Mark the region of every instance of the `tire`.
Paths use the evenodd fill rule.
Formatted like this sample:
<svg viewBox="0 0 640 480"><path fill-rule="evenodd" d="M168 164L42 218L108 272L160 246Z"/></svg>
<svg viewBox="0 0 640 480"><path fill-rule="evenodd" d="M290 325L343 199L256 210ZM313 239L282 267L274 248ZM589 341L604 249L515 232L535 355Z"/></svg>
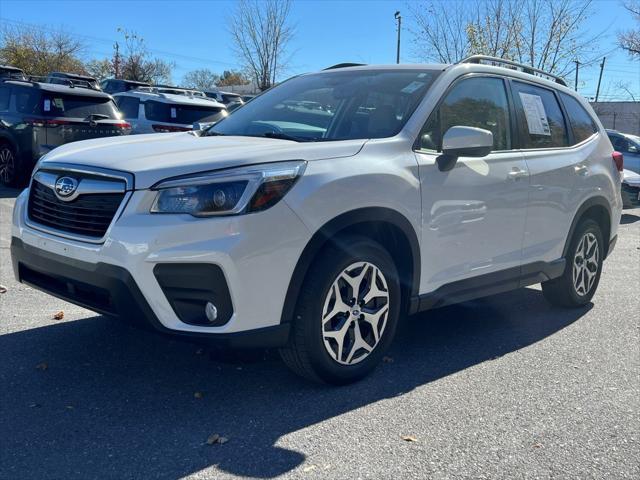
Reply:
<svg viewBox="0 0 640 480"><path fill-rule="evenodd" d="M8 143L2 143L0 146L0 183L8 187L12 187L13 188L21 186L22 176L20 173L20 164L13 148Z"/></svg>
<svg viewBox="0 0 640 480"><path fill-rule="evenodd" d="M296 373L313 381L339 385L355 382L370 373L380 362L393 340L401 310L401 291L398 271L390 255L381 245L364 237L344 236L321 251L306 276L296 306L289 344L279 352L286 365ZM354 287L350 285L359 285L358 302L352 305ZM371 289L374 276L376 289Z"/></svg>
<svg viewBox="0 0 640 480"><path fill-rule="evenodd" d="M566 256L567 265L562 276L556 279L542 283L542 291L546 300L553 305L564 307L580 307L590 302L597 289L601 275L604 256L604 244L602 232L598 223L591 219L582 220L576 229Z"/></svg>

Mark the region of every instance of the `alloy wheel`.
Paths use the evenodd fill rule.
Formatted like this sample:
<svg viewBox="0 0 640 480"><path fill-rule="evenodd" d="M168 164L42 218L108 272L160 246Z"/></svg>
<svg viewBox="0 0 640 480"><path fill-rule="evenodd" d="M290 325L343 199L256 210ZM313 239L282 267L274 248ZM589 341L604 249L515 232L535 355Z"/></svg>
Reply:
<svg viewBox="0 0 640 480"><path fill-rule="evenodd" d="M576 293L581 296L585 296L589 293L595 282L599 267L599 251L597 237L592 233L587 231L583 236L577 246L573 262L573 283Z"/></svg>
<svg viewBox="0 0 640 480"><path fill-rule="evenodd" d="M336 362L345 365L352 365L360 362L370 355L380 341L386 326L389 313L389 292L386 279L381 270L370 262L356 262L344 269L333 282L325 299L322 317L322 331L325 349Z"/></svg>
<svg viewBox="0 0 640 480"><path fill-rule="evenodd" d="M15 172L15 159L12 151L8 147L4 146L5 147L0 147L0 181L5 184L9 184L13 180Z"/></svg>

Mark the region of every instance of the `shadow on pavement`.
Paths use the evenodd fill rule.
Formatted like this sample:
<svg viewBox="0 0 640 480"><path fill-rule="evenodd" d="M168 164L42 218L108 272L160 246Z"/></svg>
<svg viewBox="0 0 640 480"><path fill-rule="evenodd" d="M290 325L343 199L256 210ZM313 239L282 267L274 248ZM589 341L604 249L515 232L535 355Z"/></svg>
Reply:
<svg viewBox="0 0 640 480"><path fill-rule="evenodd" d="M391 355L395 362L382 364L370 377L355 385L339 388L309 384L289 373L275 355L242 366L212 361L207 355L197 354L199 346L130 328L112 319L94 317L0 336L0 443L0 478L157 478L176 479L215 465L222 470L238 475L269 478L288 472L305 461L305 453L276 446L279 437L386 398L397 396L456 372L531 345L575 322L592 307L567 311L550 307L537 289L524 289L430 312L408 319L400 328ZM208 446L204 441L214 432L229 437L227 444ZM196 391L203 393L203 399L193 398ZM35 368L46 361L46 370Z"/></svg>
<svg viewBox="0 0 640 480"><path fill-rule="evenodd" d="M2 185L0 185L0 199L7 198L15 198L21 193L23 189L17 189L6 187Z"/></svg>

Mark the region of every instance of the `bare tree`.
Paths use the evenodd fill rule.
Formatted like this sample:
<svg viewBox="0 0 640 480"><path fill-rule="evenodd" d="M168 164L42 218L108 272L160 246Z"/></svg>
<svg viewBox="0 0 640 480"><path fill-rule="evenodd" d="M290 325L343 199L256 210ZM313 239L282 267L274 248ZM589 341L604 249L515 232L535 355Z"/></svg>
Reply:
<svg viewBox="0 0 640 480"><path fill-rule="evenodd" d="M261 90L265 90L274 84L286 65L286 50L295 30L288 23L291 4L291 0L239 0L235 13L231 21L230 30L237 53L246 69Z"/></svg>
<svg viewBox="0 0 640 480"><path fill-rule="evenodd" d="M46 75L53 71L66 71L78 73L85 73L84 65L80 58L85 47L83 43L62 30L56 31L50 31L34 27L12 26L4 25L0 31L0 64L8 64L22 69L30 75Z"/></svg>
<svg viewBox="0 0 640 480"><path fill-rule="evenodd" d="M560 75L566 75L573 68L573 61L593 51L596 40L603 32L586 32L583 22L589 17L592 0L480 0L476 2L451 2L444 0L428 0L412 6L412 15L417 28L414 33L418 56L426 60L433 60L445 63L453 63L471 54L484 54L518 61Z"/></svg>
<svg viewBox="0 0 640 480"><path fill-rule="evenodd" d="M624 49L629 55L637 59L640 59L640 1L625 3L624 6L632 15L636 23L636 28L622 32L618 34L618 40L620 47Z"/></svg>
<svg viewBox="0 0 640 480"><path fill-rule="evenodd" d="M91 76L95 78L100 81L107 78L112 77L114 73L113 65L111 61L107 59L98 60L94 59L86 63L85 68L86 72Z"/></svg>
<svg viewBox="0 0 640 480"><path fill-rule="evenodd" d="M182 84L187 87L202 90L206 90L214 88L221 77L212 71L206 68L204 69L199 69L188 72L183 78Z"/></svg>
<svg viewBox="0 0 640 480"><path fill-rule="evenodd" d="M174 64L158 58L152 58L146 46L144 39L134 32L119 28L118 31L124 35L124 52L120 53L118 48L120 76L125 79L155 83L170 83L171 79L171 74Z"/></svg>

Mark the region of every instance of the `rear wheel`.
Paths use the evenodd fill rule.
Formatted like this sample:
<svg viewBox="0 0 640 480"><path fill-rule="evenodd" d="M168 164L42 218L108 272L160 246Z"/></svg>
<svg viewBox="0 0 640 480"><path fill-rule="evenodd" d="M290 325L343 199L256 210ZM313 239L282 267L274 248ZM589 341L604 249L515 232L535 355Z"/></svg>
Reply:
<svg viewBox="0 0 640 480"><path fill-rule="evenodd" d="M19 187L20 179L18 163L14 150L7 144L0 144L0 182L5 185L11 187Z"/></svg>
<svg viewBox="0 0 640 480"><path fill-rule="evenodd" d="M367 375L379 362L393 340L400 311L400 284L397 270L391 257L381 245L368 239L360 237L342 237L340 241L322 251L305 279L298 302L289 345L281 350L282 359L295 372L312 380L335 384L345 384L353 382Z"/></svg>
<svg viewBox="0 0 640 480"><path fill-rule="evenodd" d="M567 263L564 274L556 279L541 284L544 296L551 304L566 307L578 307L587 304L592 298L597 288L601 274L604 255L604 246L602 233L599 224L593 220L588 219L581 222L574 233L566 259Z"/></svg>

